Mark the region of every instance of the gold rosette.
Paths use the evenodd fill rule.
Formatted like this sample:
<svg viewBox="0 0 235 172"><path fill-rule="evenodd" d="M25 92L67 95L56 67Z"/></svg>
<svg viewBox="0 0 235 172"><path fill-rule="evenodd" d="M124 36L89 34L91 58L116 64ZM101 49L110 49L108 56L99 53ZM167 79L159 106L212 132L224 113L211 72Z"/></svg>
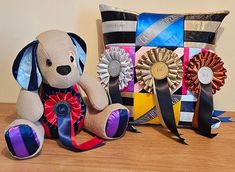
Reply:
<svg viewBox="0 0 235 172"><path fill-rule="evenodd" d="M188 87L193 93L198 94L200 89L200 82L198 77L198 73L199 71L202 67L206 67L210 68L213 73L213 78L211 82L212 88L212 94L213 94L217 93L215 92L221 89L225 82L226 77L227 79L226 72L227 72L225 68L223 66L224 64L220 57L219 58L217 54L210 52L203 52L205 53L200 53L192 58L187 65L186 70L186 81L185 81Z"/></svg>
<svg viewBox="0 0 235 172"><path fill-rule="evenodd" d="M141 56L137 63L136 70L136 74L139 84L143 85L143 89L151 93L155 93L156 105L156 111L159 118L163 126L168 128L174 135L178 137L181 143L185 143L183 139L178 132L176 125L171 96L171 93L178 87L181 82L182 75L183 71L182 66L182 62L180 58L177 54L170 50L165 48L155 48L151 49Z"/></svg>
<svg viewBox="0 0 235 172"><path fill-rule="evenodd" d="M224 85L226 77L226 70L223 66L224 64L219 56L214 53L210 52L203 52L194 56L188 63L186 69L186 79L185 81L188 87L192 92L198 96L192 123L193 128L197 129L201 134L207 137L212 138L218 134L211 134L212 117L213 110L213 95Z"/></svg>
<svg viewBox="0 0 235 172"><path fill-rule="evenodd" d="M167 79L170 91L172 92L178 87L181 82L182 76L183 71L182 62L180 58L177 54L172 51L165 48L154 48L144 53L146 54L142 55L137 64L136 69L136 74L139 84L143 85L143 89L150 93L153 92L153 88L154 78L155 73L158 73L158 75L162 75L161 72L163 72L167 71ZM155 70L155 66L158 62L159 65L162 65L163 71L157 71Z"/></svg>

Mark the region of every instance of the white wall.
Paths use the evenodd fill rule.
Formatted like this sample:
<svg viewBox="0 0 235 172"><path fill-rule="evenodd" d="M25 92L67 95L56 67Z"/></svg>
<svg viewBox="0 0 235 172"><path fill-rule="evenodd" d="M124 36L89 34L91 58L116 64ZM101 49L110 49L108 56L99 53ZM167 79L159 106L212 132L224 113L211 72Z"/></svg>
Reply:
<svg viewBox="0 0 235 172"><path fill-rule="evenodd" d="M96 77L96 65L98 61L98 56L101 51L101 45L98 46L99 29L97 29L97 19L100 19L100 15L98 5L101 3L107 4L126 9L133 10L139 12L174 13L204 12L228 9L231 13L222 24L223 32L217 42L217 46L216 51L223 59L228 72L228 78L225 85L220 92L215 95L215 108L219 109L235 111L235 74L234 69L235 65L235 33L235 0L208 0L206 1L198 0L116 0L0 0L0 102L15 102L19 91L19 87L13 78L11 72L11 65L16 55L25 45L31 41L41 32L50 29L58 29L77 33L85 39L88 47L88 60L86 66L86 71Z"/></svg>

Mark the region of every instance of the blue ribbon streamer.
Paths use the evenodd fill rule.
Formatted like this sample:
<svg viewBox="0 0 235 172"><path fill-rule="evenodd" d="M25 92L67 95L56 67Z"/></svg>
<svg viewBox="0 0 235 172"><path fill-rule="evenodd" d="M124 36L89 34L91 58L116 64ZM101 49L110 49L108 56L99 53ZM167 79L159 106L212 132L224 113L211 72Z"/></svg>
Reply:
<svg viewBox="0 0 235 172"><path fill-rule="evenodd" d="M221 122L233 122L231 119L231 117L220 117L221 115L225 113L225 111L215 110L214 109L213 116L214 117L215 117L219 118Z"/></svg>

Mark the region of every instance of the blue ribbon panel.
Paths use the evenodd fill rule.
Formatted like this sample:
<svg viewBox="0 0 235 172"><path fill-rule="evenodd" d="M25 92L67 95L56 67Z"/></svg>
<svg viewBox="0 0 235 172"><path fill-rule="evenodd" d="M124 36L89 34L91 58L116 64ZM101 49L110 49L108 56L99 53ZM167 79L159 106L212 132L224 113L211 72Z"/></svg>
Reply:
<svg viewBox="0 0 235 172"><path fill-rule="evenodd" d="M164 14L143 13L139 15L137 23L136 40L136 46L172 46L183 47L184 45L184 16L180 15Z"/></svg>

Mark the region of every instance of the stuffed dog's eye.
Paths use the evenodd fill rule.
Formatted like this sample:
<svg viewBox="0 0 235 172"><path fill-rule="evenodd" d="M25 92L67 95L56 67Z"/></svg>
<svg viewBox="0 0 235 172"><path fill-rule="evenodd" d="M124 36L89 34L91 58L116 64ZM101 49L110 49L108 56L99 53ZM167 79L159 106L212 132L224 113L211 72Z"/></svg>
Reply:
<svg viewBox="0 0 235 172"><path fill-rule="evenodd" d="M46 62L47 67L48 66L52 66L52 63L50 59L47 59Z"/></svg>
<svg viewBox="0 0 235 172"><path fill-rule="evenodd" d="M70 56L70 61L73 62L74 62L74 57L72 56Z"/></svg>

